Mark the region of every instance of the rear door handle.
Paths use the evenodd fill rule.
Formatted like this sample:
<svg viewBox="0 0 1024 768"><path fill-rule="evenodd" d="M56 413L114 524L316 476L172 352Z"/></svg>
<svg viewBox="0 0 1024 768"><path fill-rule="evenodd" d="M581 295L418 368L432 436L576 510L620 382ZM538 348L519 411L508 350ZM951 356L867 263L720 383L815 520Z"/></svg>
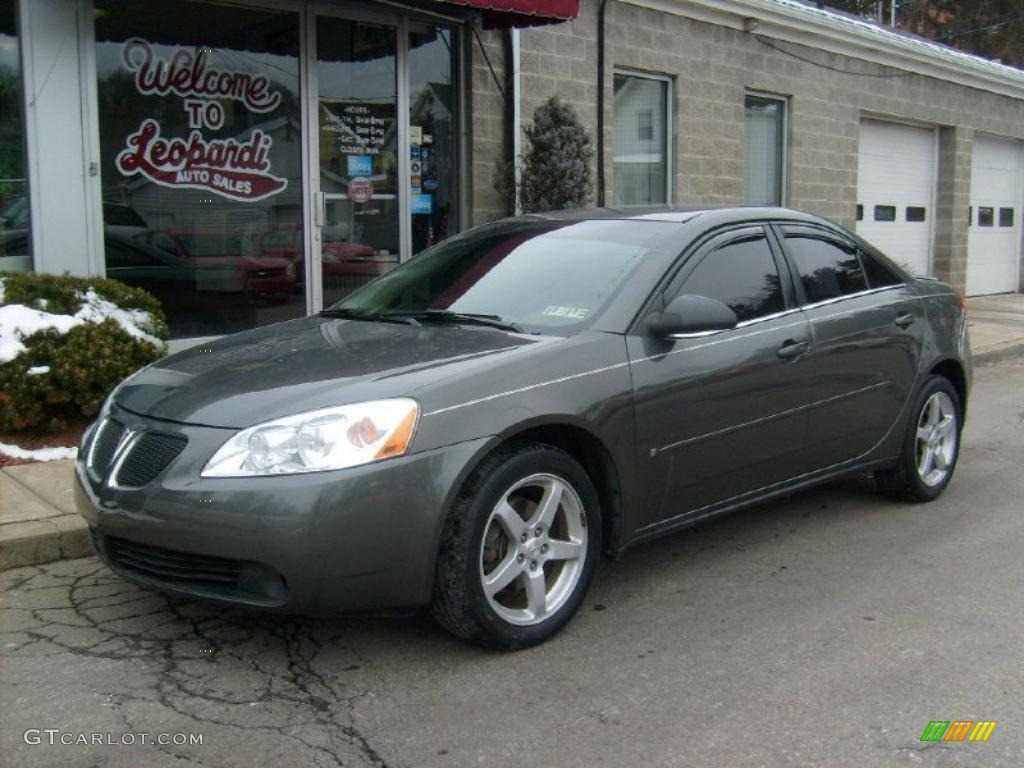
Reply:
<svg viewBox="0 0 1024 768"><path fill-rule="evenodd" d="M909 327L915 320L914 316L910 313L903 312L898 314L894 322L898 326L902 328Z"/></svg>
<svg viewBox="0 0 1024 768"><path fill-rule="evenodd" d="M791 339L784 342L777 350L778 357L784 359L792 359L806 352L810 344L806 341L797 342Z"/></svg>

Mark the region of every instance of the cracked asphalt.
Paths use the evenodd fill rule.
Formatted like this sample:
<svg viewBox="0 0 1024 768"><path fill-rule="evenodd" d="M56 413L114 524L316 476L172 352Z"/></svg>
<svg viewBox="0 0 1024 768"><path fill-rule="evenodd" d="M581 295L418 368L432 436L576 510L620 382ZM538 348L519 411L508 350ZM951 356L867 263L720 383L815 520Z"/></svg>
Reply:
<svg viewBox="0 0 1024 768"><path fill-rule="evenodd" d="M670 536L603 565L583 611L561 636L541 647L511 655L480 651L448 637L427 618L308 620L262 615L164 595L127 583L90 558L0 573L0 764L12 766L395 766L782 766L1014 766L1024 764L1024 369L1020 361L978 369L958 475L942 499L930 505L907 505L881 499L867 478L840 482ZM202 745L27 745L22 734L32 727L74 734L202 733ZM930 720L992 719L999 722L988 743L924 744L918 740Z"/></svg>

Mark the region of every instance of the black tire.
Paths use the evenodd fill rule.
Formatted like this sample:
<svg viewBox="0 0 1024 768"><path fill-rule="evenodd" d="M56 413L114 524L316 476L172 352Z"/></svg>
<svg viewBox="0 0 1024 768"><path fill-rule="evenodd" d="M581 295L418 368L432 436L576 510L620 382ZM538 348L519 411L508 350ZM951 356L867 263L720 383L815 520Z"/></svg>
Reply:
<svg viewBox="0 0 1024 768"><path fill-rule="evenodd" d="M568 454L554 447L538 443L519 443L499 450L483 461L466 483L446 521L437 562L432 608L432 613L441 625L456 635L481 646L508 650L524 648L543 642L561 630L577 611L589 587L601 549L601 513L598 495L586 471ZM570 498L573 514L579 501L580 528L585 530L586 541L578 546L583 553L581 566L572 566L576 575L563 593L562 603L547 616L528 626L512 623L497 612L483 590L485 535L499 521L492 521L492 512L509 491L524 480L542 475L560 480L576 493ZM554 561L538 565L540 573L557 584L564 565ZM498 536L505 536L506 552L499 558L515 557L521 546L499 528ZM510 582L510 591L526 585L520 578L529 578L527 568L535 564L527 554L522 573ZM560 507L558 514L568 520L570 506ZM532 546L535 553L538 539L532 539L521 547Z"/></svg>
<svg viewBox="0 0 1024 768"><path fill-rule="evenodd" d="M962 406L958 393L949 380L942 376L932 375L920 391L912 406L911 416L908 421L899 463L894 468L875 472L875 478L879 491L891 497L912 502L928 502L940 497L952 478L959 455L962 426ZM956 421L952 433L954 440L951 459L947 463L945 475L937 482L927 483L918 468L919 454L918 430L927 416L926 410L932 398L941 393L948 397L951 402Z"/></svg>

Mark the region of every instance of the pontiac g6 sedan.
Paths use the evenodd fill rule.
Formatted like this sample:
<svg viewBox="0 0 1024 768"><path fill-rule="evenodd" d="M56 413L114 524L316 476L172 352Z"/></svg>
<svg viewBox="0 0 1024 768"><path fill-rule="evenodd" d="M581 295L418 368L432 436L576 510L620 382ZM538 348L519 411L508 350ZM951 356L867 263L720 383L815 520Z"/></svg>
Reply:
<svg viewBox="0 0 1024 768"><path fill-rule="evenodd" d="M873 472L881 491L912 501L929 501L941 494L954 474L971 375L964 303L952 288L934 280L913 277L854 235L820 218L784 209L751 208L722 210L592 211L517 218L481 226L430 249L315 316L242 333L168 357L134 375L117 388L84 438L77 468L79 501L98 553L118 574L161 589L233 603L300 613L405 612L428 606L446 628L471 641L498 648L525 647L550 637L568 622L583 600L598 559L695 522L852 473Z"/></svg>

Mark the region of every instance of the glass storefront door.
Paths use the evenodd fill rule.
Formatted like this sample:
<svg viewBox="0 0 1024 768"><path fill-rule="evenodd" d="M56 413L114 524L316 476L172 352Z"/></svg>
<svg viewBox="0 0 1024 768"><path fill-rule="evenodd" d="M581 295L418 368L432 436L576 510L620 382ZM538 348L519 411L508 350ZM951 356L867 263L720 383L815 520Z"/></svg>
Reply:
<svg viewBox="0 0 1024 768"><path fill-rule="evenodd" d="M323 306L328 306L418 252L457 231L456 36L449 26L387 16L359 18L325 12L314 16L315 58L313 89L316 110L315 159L311 175L314 254L319 256Z"/></svg>

